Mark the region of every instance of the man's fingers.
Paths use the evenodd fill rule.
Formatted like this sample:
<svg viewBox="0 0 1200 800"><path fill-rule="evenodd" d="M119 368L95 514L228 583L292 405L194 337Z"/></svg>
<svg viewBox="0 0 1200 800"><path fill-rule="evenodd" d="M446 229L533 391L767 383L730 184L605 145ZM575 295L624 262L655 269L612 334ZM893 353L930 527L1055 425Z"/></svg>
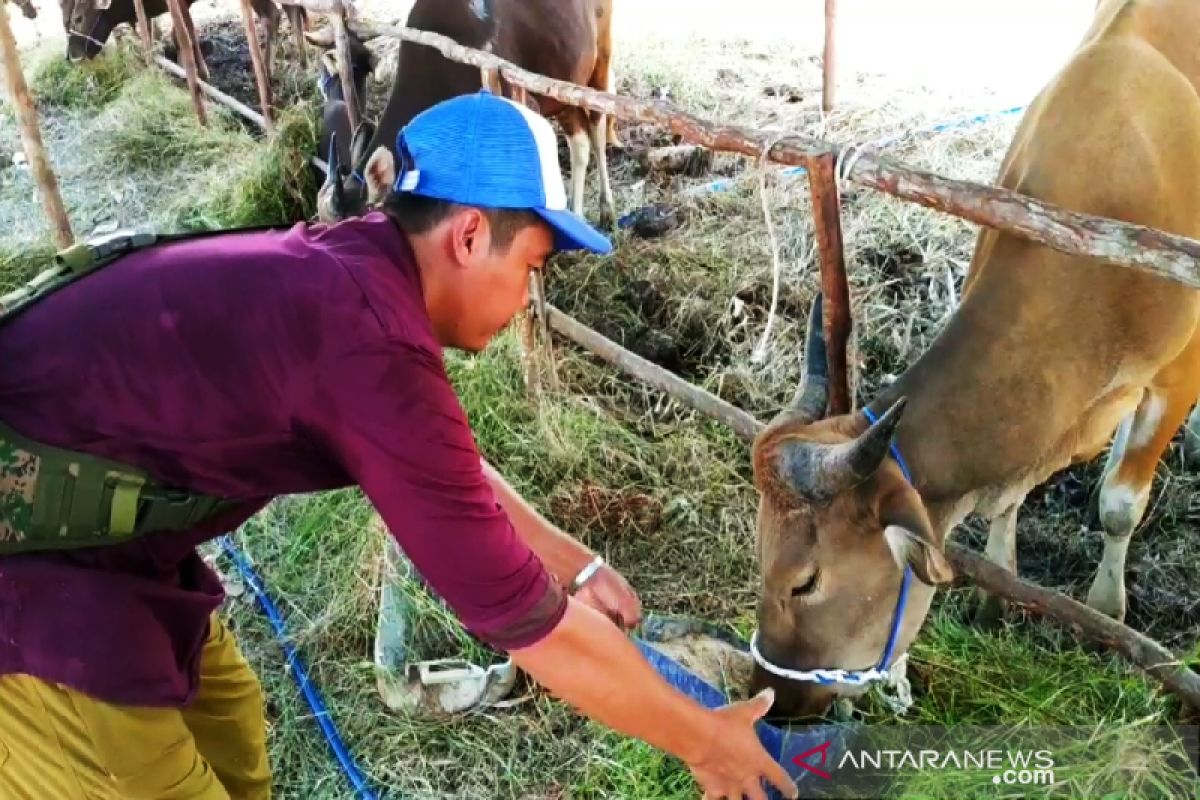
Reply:
<svg viewBox="0 0 1200 800"><path fill-rule="evenodd" d="M756 721L766 715L774 703L775 696L773 688L767 687L762 690L753 698L748 701L752 721Z"/></svg>
<svg viewBox="0 0 1200 800"><path fill-rule="evenodd" d="M742 788L741 794L750 800L767 800L766 795L762 788L761 782L757 777L747 782Z"/></svg>
<svg viewBox="0 0 1200 800"><path fill-rule="evenodd" d="M798 789L795 783L790 777L784 768L777 762L772 759L768 759L768 763L765 767L766 777L785 797L794 799L798 797Z"/></svg>

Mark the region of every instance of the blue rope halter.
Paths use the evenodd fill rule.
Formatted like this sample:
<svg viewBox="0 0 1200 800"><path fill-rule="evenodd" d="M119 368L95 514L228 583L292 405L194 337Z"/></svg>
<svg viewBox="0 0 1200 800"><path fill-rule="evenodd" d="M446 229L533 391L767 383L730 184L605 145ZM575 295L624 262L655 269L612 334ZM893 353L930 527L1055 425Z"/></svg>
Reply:
<svg viewBox="0 0 1200 800"><path fill-rule="evenodd" d="M750 651L755 661L767 671L785 679L812 682L822 685L840 684L861 685L876 681L886 680L890 677L888 672L899 634L908 599L912 575L912 567L906 564L888 638L881 658L876 667L865 670L827 669L793 670L777 666L763 657L758 648L758 630L751 639ZM890 453L897 462L906 480L912 483L911 473L898 447L893 440L890 446ZM872 426L878 423L878 418L868 407L861 410Z"/></svg>

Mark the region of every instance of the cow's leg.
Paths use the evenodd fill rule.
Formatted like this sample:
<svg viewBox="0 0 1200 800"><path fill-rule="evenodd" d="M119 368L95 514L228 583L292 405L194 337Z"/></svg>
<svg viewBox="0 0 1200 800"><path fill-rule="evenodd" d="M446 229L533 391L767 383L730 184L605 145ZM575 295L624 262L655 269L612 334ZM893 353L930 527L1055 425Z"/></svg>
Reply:
<svg viewBox="0 0 1200 800"><path fill-rule="evenodd" d="M590 161L590 145L587 115L585 111L574 107L566 110L561 118L568 141L571 165L571 209L578 215L583 215L584 195L587 169Z"/></svg>
<svg viewBox="0 0 1200 800"><path fill-rule="evenodd" d="M607 115L587 112L592 147L596 152L598 160L597 164L601 182L604 205L600 216L603 226L613 226L616 220L616 210L608 170L607 158L609 133L615 133L615 128L610 130L610 124L615 118ZM607 42L602 40L590 85L601 91L610 91L612 75L611 68L611 56Z"/></svg>
<svg viewBox="0 0 1200 800"><path fill-rule="evenodd" d="M1087 596L1087 605L1123 622L1126 609L1125 560L1131 536L1144 515L1157 466L1163 453L1182 424L1200 392L1200 371L1196 364L1200 351L1200 338L1192 343L1182 356L1158 374L1129 419L1120 426L1106 468L1099 500L1099 515L1105 534L1105 545L1101 562Z"/></svg>
<svg viewBox="0 0 1200 800"><path fill-rule="evenodd" d="M597 153L597 166L601 182L604 203L601 214L601 224L606 227L614 226L616 219L615 203L607 166L607 134L608 130L607 115L603 114L589 114L589 125L592 149Z"/></svg>
<svg viewBox="0 0 1200 800"><path fill-rule="evenodd" d="M1184 446L1184 452L1187 463L1192 469L1200 469L1200 402L1197 402L1186 424Z"/></svg>
<svg viewBox="0 0 1200 800"><path fill-rule="evenodd" d="M988 559L1015 574L1017 570L1016 553L1016 537L1018 513L1024 498L992 519L985 551ZM984 628L993 627L1002 619L1005 609L1005 602L981 589L976 592L978 607L975 619L976 624Z"/></svg>

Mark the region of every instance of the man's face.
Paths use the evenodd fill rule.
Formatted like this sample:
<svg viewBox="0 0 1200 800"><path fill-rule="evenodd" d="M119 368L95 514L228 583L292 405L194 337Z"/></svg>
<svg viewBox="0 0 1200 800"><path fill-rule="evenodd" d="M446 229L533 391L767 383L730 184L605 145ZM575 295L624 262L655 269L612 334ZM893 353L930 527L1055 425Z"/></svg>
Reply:
<svg viewBox="0 0 1200 800"><path fill-rule="evenodd" d="M519 230L509 246L493 247L490 227L486 217L479 215L479 222L465 251L461 253L454 286L456 319L445 321L451 329L452 346L472 352L480 351L529 303L529 279L535 270L543 268L553 249L553 238L550 227L543 224L528 225Z"/></svg>

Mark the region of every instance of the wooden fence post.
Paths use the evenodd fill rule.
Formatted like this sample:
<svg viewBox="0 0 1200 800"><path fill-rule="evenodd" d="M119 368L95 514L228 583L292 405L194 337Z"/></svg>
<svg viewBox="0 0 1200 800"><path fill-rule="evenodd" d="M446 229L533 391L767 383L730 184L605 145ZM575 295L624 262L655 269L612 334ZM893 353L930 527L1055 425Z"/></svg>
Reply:
<svg viewBox="0 0 1200 800"><path fill-rule="evenodd" d="M150 27L149 19L145 10L144 0L134 0L134 6L138 32L142 42L146 57L148 62L151 60L153 44Z"/></svg>
<svg viewBox="0 0 1200 800"><path fill-rule="evenodd" d="M188 26L185 21L184 12L180 0L167 0L172 19L172 25L180 59L184 70L198 120L202 126L207 126L207 116L201 95L201 91L196 66L194 45Z"/></svg>
<svg viewBox="0 0 1200 800"><path fill-rule="evenodd" d="M240 0L241 13L259 96L265 130L270 135L274 129L271 114L271 91L270 78L267 73L264 56L258 39L257 32L251 7L250 0Z"/></svg>
<svg viewBox="0 0 1200 800"><path fill-rule="evenodd" d="M829 114L835 105L836 85L836 30L837 0L825 0L825 19L823 65L823 83L822 106L824 113Z"/></svg>
<svg viewBox="0 0 1200 800"><path fill-rule="evenodd" d="M0 0L0 48L8 95L17 114L23 149L37 185L44 211L53 229L54 239L58 247L66 247L73 243L74 237L59 190L57 180L50 165L40 133L38 118L22 70L18 49L11 27L6 3Z"/></svg>
<svg viewBox="0 0 1200 800"><path fill-rule="evenodd" d="M361 119L359 105L359 99L355 92L352 67L353 63L346 26L345 11L329 15L334 34L339 73L351 132L356 130Z"/></svg>
<svg viewBox="0 0 1200 800"><path fill-rule="evenodd" d="M829 399L828 414L833 415L847 414L852 410L853 400L849 379L847 350L852 324L848 284L845 267L838 189L835 178L835 157L829 151L812 156L807 162L814 215L814 226L820 258L820 268L823 297L823 320L829 370Z"/></svg>

